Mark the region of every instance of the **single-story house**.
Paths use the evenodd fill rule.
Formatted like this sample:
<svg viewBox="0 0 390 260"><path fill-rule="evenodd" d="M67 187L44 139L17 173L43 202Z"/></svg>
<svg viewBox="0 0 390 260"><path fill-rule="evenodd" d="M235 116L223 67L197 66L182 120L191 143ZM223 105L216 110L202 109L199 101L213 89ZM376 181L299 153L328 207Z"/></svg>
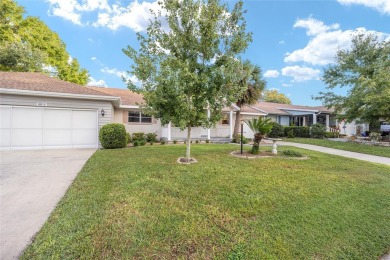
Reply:
<svg viewBox="0 0 390 260"><path fill-rule="evenodd" d="M99 148L98 133L101 126L108 123L115 122L124 124L127 132L132 133L137 132L154 133L169 140L185 138L186 132L170 124L162 126L159 120L143 113L139 106L143 101L142 95L123 89L96 87L87 87L64 81L38 73L16 72L0 72L0 149L4 150L15 149L86 148ZM259 102L255 105L242 107L241 112L243 119L249 119L254 117L265 116L283 125L309 126L317 122L323 123L329 130L341 126L335 119L333 112L322 107L312 107L280 104L265 102ZM236 112L241 109L233 104L223 109L223 118L212 129L193 128L191 137L208 139L217 137L232 138ZM356 126L352 124L346 124L347 128L341 128L341 133L350 134L356 134ZM244 124L245 137L253 137L253 132Z"/></svg>

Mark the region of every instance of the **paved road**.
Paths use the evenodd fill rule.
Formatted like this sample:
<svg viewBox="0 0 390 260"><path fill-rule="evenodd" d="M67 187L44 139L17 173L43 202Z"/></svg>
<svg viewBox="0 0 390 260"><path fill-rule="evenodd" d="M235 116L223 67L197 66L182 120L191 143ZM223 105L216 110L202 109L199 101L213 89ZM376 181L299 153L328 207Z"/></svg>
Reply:
<svg viewBox="0 0 390 260"><path fill-rule="evenodd" d="M319 146L314 145L297 143L289 142L284 142L280 141L276 143L279 145L288 146L292 146L305 149L312 150L329 154L337 155L350 158L376 163L383 164L390 166L390 158L372 155L363 154L354 152L347 151L336 149ZM390 147L389 149L389 154L390 152Z"/></svg>
<svg viewBox="0 0 390 260"><path fill-rule="evenodd" d="M88 159L95 151L94 149L74 149L70 150L48 150L22 151L0 152L0 187L1 191L0 198L1 205L0 210L1 223L0 228L0 259L16 259L19 255L30 242L35 233L38 232L83 166Z"/></svg>

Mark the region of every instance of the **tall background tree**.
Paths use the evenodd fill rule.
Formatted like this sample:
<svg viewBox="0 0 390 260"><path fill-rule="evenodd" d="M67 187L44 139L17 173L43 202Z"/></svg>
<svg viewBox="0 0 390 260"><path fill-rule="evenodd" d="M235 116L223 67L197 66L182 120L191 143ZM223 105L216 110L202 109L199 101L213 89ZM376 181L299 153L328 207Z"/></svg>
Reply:
<svg viewBox="0 0 390 260"><path fill-rule="evenodd" d="M266 84L266 81L261 78L262 71L260 67L252 64L248 60L243 62L241 70L238 71L239 79L238 84L241 89L245 89L241 96L237 99L236 104L240 109L246 105L252 105L259 101ZM240 126L241 124L241 112L240 110L236 112L236 116L233 135L235 140L237 140Z"/></svg>
<svg viewBox="0 0 390 260"><path fill-rule="evenodd" d="M165 0L160 2L162 11L156 14L148 27L146 35L138 34L140 48L138 52L129 46L122 51L134 61L130 73L136 76L142 83L142 89L138 88L129 81L129 88L136 91L143 91L147 107L146 111L160 119L163 125L171 122L182 129L187 129L187 140L186 159L190 161L190 144L192 127L209 127L216 123L221 117L221 109L235 101L242 92L242 87L237 84L238 80L237 72L240 67L238 55L246 49L251 39L251 34L246 32L246 23L243 17L242 1L237 2L231 11L226 4L221 4L219 0ZM210 109L210 117L207 116L206 109Z"/></svg>
<svg viewBox="0 0 390 260"><path fill-rule="evenodd" d="M3 71L43 71L44 67L53 69L57 77L63 80L85 85L88 80L88 71L80 67L77 59L72 59L66 49L65 43L60 38L57 33L53 32L47 25L38 18L28 16L24 18L25 11L23 7L18 5L14 0L2 0L0 4L0 69Z"/></svg>
<svg viewBox="0 0 390 260"><path fill-rule="evenodd" d="M267 102L277 103L284 104L291 104L291 100L285 95L282 93L280 93L276 90L265 90L262 95L261 100Z"/></svg>
<svg viewBox="0 0 390 260"><path fill-rule="evenodd" d="M380 40L377 35L370 34L368 35L358 35L353 38L351 49L347 50L339 50L336 57L336 64L328 67L324 69L324 75L322 80L327 84L327 89L333 90L338 87L347 87L348 91L347 95L339 95L332 91L326 92L320 92L316 100L322 100L327 107L333 107L338 114L344 119L351 121L357 119L361 121L370 123L372 129L377 125L380 118L390 121L390 40Z"/></svg>

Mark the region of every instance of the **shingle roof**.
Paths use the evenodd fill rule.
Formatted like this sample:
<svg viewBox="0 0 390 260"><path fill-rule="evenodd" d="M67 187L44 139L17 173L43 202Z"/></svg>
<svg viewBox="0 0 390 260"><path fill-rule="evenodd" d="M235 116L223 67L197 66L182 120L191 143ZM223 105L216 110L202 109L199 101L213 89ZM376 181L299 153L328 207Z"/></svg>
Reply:
<svg viewBox="0 0 390 260"><path fill-rule="evenodd" d="M302 111L308 110L319 111L327 113L330 113L334 111L324 108L326 107L320 106L309 106L293 105L276 103L268 102L258 102L257 104L253 105L255 107L265 111L269 114L285 115L289 115L291 114L285 111L288 110L304 110Z"/></svg>
<svg viewBox="0 0 390 260"><path fill-rule="evenodd" d="M127 89L108 88L88 86L89 89L103 93L113 96L120 97L122 105L135 105L133 106L139 105L143 103L145 103L142 95L131 91Z"/></svg>
<svg viewBox="0 0 390 260"><path fill-rule="evenodd" d="M36 91L49 92L82 95L105 96L109 96L108 94L93 90L83 86L73 83L65 81L45 75L40 73L28 72L0 72L0 88L9 89L23 90Z"/></svg>

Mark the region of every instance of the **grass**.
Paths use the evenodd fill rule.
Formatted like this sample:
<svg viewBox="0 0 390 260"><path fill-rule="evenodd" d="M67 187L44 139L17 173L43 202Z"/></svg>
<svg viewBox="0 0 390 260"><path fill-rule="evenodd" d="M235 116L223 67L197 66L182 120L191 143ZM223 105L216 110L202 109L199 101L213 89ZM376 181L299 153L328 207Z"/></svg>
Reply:
<svg viewBox="0 0 390 260"><path fill-rule="evenodd" d="M248 160L233 157L228 154L238 146L228 145L193 144L192 155L200 162L192 165L178 165L175 160L185 152L185 145L148 146L126 149L97 151L89 160L33 242L24 252L22 259L196 259L368 259L376 259L390 250L390 167L288 147L286 149L298 151L309 156L310 160L297 160L278 158L265 158Z"/></svg>
<svg viewBox="0 0 390 260"><path fill-rule="evenodd" d="M323 139L305 138L283 138L283 141L290 142L294 142L299 143L316 145L343 150L361 153L380 156L386 157L390 158L390 147L375 146L355 143L351 142L340 142Z"/></svg>

